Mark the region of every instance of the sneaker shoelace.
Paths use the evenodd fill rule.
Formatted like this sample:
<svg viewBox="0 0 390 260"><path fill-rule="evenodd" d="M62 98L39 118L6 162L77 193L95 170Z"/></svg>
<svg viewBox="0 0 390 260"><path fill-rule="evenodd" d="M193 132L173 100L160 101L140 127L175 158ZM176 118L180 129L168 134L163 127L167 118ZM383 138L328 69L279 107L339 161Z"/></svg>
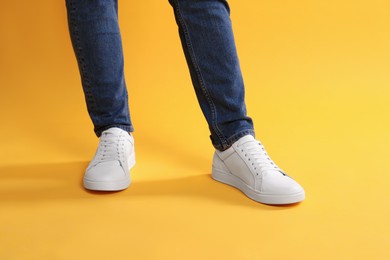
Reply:
<svg viewBox="0 0 390 260"><path fill-rule="evenodd" d="M254 168L258 176L259 171L277 171L284 175L286 175L272 160L267 153L264 147L259 141L254 140L241 144L241 151L244 152L244 156L247 157L248 160Z"/></svg>
<svg viewBox="0 0 390 260"><path fill-rule="evenodd" d="M98 148L98 158L97 162L114 161L118 161L122 164L124 161L124 155L125 137L122 135L115 135L111 133L107 132L103 132L102 136L101 136Z"/></svg>

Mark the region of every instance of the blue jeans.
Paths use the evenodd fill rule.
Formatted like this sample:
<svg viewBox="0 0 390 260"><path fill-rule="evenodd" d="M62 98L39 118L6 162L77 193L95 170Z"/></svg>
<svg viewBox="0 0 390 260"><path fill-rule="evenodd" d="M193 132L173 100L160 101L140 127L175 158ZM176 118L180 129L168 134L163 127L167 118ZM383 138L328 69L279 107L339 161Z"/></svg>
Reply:
<svg viewBox="0 0 390 260"><path fill-rule="evenodd" d="M217 150L225 150L241 137L248 134L254 135L252 119L247 116L244 98L244 85L238 60L230 18L230 10L227 2L223 0L168 0L173 8L184 52L197 98L210 130L212 143ZM120 32L118 24L118 0L66 0L70 35L80 71L82 84L89 114L93 123L96 135L100 136L103 131L111 127L118 127L129 132L134 131L130 116L128 104L128 97L124 75L122 46Z"/></svg>

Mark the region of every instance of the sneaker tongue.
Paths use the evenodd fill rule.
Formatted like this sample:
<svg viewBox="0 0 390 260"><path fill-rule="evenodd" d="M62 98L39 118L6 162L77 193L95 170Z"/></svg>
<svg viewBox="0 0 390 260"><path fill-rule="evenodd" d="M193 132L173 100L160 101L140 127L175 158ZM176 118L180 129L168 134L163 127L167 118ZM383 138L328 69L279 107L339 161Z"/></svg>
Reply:
<svg viewBox="0 0 390 260"><path fill-rule="evenodd" d="M116 135L121 134L119 133L125 132L125 131L121 129L116 127L113 127L108 129L102 132L105 133L110 133Z"/></svg>
<svg viewBox="0 0 390 260"><path fill-rule="evenodd" d="M247 135L243 137L238 140L238 145L241 145L248 142L254 141L256 139L251 135Z"/></svg>

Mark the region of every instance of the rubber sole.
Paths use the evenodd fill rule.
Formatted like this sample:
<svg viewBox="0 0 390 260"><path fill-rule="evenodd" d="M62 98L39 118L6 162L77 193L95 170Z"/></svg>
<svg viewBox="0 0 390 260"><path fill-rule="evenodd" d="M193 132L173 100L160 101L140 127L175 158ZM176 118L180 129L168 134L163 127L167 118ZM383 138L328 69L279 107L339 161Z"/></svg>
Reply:
<svg viewBox="0 0 390 260"><path fill-rule="evenodd" d="M131 178L129 173L129 177L122 180L109 182L105 181L106 182L98 182L89 180L84 178L83 183L85 188L89 190L100 191L118 191L126 189L130 186L131 182ZM129 169L130 170L135 164L135 156L134 151L128 161Z"/></svg>
<svg viewBox="0 0 390 260"><path fill-rule="evenodd" d="M263 194L258 192L254 190L239 178L229 173L225 173L223 170L217 169L213 167L212 170L212 178L217 181L227 184L236 188L242 192L248 197L256 201L264 204L277 205L294 204L303 201L305 198L305 193L303 190L300 192L292 194L284 194L280 195L268 194Z"/></svg>
<svg viewBox="0 0 390 260"><path fill-rule="evenodd" d="M118 191L126 189L130 186L131 181L130 178L119 181L111 182L99 182L91 181L84 179L84 188L89 189L87 190L102 191Z"/></svg>

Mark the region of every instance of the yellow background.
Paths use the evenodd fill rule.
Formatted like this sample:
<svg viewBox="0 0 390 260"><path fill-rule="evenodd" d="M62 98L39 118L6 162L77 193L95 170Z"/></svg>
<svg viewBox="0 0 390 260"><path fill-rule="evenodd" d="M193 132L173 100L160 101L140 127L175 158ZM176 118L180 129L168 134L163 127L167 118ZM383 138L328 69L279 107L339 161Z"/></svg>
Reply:
<svg viewBox="0 0 390 260"><path fill-rule="evenodd" d="M0 259L389 259L390 255L390 168L389 164L390 130L390 21L388 0L268 1L230 1L234 31L246 86L248 113L254 119L257 135L277 163L305 187L307 200L297 206L277 207L262 205L250 200L237 190L210 180L212 151L208 130L195 98L171 9L167 1L121 1L119 14L125 54L125 68L136 141L137 165L132 171L133 183L128 190L117 193L96 193L84 191L81 184L84 169L94 153L97 143L86 110L77 67L67 30L65 1L40 0L2 1L0 11Z"/></svg>

